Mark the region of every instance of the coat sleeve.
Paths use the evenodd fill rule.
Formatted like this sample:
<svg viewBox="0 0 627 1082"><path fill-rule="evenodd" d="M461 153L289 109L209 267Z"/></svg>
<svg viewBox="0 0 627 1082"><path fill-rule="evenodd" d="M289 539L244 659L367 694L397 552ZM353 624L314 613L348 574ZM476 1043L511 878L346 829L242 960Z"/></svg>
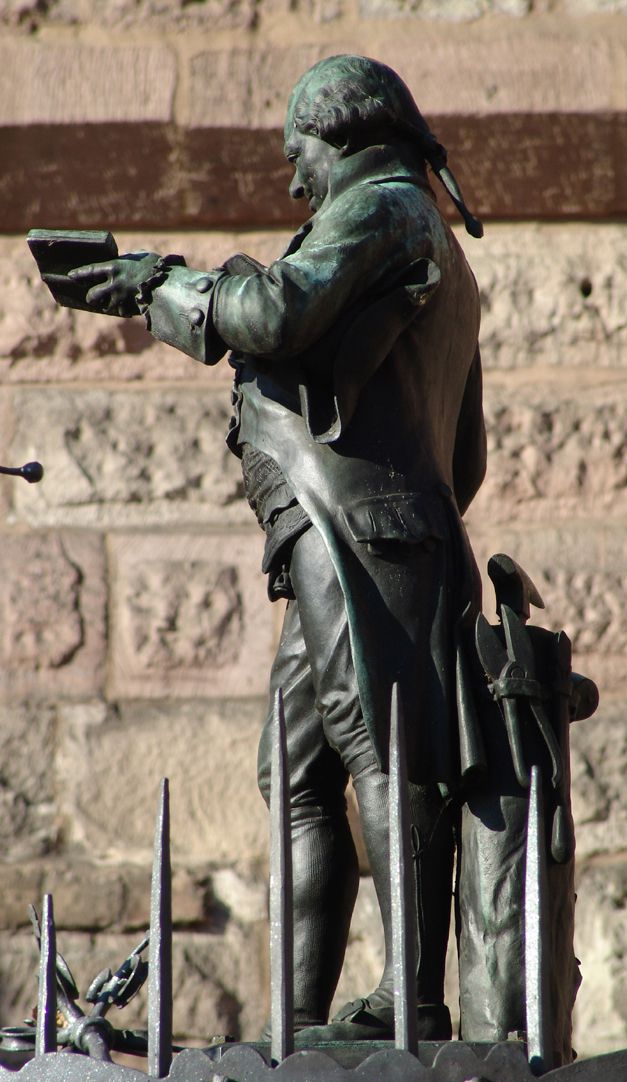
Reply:
<svg viewBox="0 0 627 1082"><path fill-rule="evenodd" d="M164 281L152 292L150 300L144 311L148 330L157 339L165 342L204 364L213 365L223 356L228 347L216 330L212 317L213 300L216 284L225 273L223 269L210 272L204 272L177 265L169 268Z"/></svg>
<svg viewBox="0 0 627 1082"><path fill-rule="evenodd" d="M412 257L427 254L428 243L416 245L416 234L410 239L402 200L381 186L363 185L358 193L352 190L349 197L337 198L328 209L319 212L320 218L297 251L275 262L265 272L247 276L225 276L216 285L213 304L213 321L218 334L231 348L272 361L284 361L303 352L325 333L365 292L375 294L379 285L402 271Z"/></svg>

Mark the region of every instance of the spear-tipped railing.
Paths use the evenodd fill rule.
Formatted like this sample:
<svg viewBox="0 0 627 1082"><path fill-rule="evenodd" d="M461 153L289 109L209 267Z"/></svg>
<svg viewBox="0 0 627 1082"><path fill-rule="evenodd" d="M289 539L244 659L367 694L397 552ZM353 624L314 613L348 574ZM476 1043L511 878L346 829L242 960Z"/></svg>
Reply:
<svg viewBox="0 0 627 1082"><path fill-rule="evenodd" d="M394 684L392 691L390 729L389 762L389 819L392 943L394 982L395 1046L417 1055L416 957L416 899L415 874L411 844L411 822L409 804L403 716L398 684Z"/></svg>
<svg viewBox="0 0 627 1082"><path fill-rule="evenodd" d="M148 1074L158 1079L168 1076L172 1058L172 927L169 792L168 778L163 778L161 784L160 796L155 833L151 894L148 992Z"/></svg>
<svg viewBox="0 0 627 1082"><path fill-rule="evenodd" d="M549 961L547 948L550 932L547 904L548 895L547 889L546 846L541 772L537 765L531 768L526 854L524 897L525 991L528 1060L534 1074L540 1075L552 1069L553 1064L550 1021L551 1017L548 972Z"/></svg>
<svg viewBox="0 0 627 1082"><path fill-rule="evenodd" d="M294 1048L293 993L293 897L291 840L286 734L282 689L278 689L274 704L270 812L271 837L270 854L270 958L271 980L271 1059L277 1064L290 1055Z"/></svg>
<svg viewBox="0 0 627 1082"><path fill-rule="evenodd" d="M56 1051L57 1047L56 938L52 895L46 893L43 898L42 913L40 928L40 949L39 982L37 1012L35 1054L39 1055Z"/></svg>

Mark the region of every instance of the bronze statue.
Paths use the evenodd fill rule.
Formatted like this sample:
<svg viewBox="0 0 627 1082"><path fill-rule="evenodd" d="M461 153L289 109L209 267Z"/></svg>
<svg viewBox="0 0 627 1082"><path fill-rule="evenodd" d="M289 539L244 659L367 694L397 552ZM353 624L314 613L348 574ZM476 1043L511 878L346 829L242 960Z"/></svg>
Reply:
<svg viewBox="0 0 627 1082"><path fill-rule="evenodd" d="M229 351L235 373L233 422L227 442L242 461L247 497L267 535L263 565L271 598L288 597L284 629L271 677L271 691L283 687L288 736L295 898L295 1017L298 1028L325 1026L342 964L358 879L356 856L346 817L344 789L352 776L385 931L387 963L377 990L345 1007L323 1034L344 1039L393 1035L386 766L391 685L398 680L403 707L417 855L419 942L417 985L420 1038L450 1038L450 1017L443 1001L444 964L449 925L458 782L473 763L461 762L460 747L470 747L467 712L458 709L460 626L480 610L479 579L461 519L483 479L486 453L481 400L478 290L464 255L438 209L426 172L429 164L444 183L475 236L482 226L469 214L439 145L400 78L383 64L357 56L324 59L301 78L291 95L285 128L285 152L295 171L289 194L308 201L312 214L281 258L267 268L240 254L211 272L189 269L181 257L138 252L69 272L74 282L88 285L87 305L125 317L144 312L151 334L209 365ZM268 799L268 729L261 739L258 781Z"/></svg>
<svg viewBox="0 0 627 1082"><path fill-rule="evenodd" d="M206 364L216 364L228 350L235 375L229 446L242 462L247 497L267 538L263 562L270 599L288 598L283 632L271 676L271 704L281 687L287 727L294 896L294 1021L309 1041L389 1038L394 1032L387 773L391 691L397 683L402 706L416 872L418 1038L450 1039L452 1026L443 996L455 843L464 840L458 860L462 1034L466 1040L502 1040L525 1026L522 945L522 888L515 876L525 843L531 762L542 770L531 793L539 808L543 777L553 823L552 913L566 925L556 977L564 986L553 1042L559 1062L570 1058L570 1010L577 978L572 951L572 838L566 781L568 708L572 691L567 643L538 628L527 638L528 601L538 604L537 591L513 561L499 557L492 568L504 625L498 632L479 620L480 580L461 519L484 478L486 450L482 405L478 290L462 251L439 211L426 173L429 165L452 197L472 235L481 236L482 226L468 211L445 157L404 83L389 67L359 56L338 56L321 61L303 76L291 94L285 128L285 153L295 170L290 195L307 199L312 215L269 268L240 253L215 270L192 270L180 256L140 252L120 257L110 234L64 234L57 272L47 279L61 302L121 316L144 314L151 334ZM359 876L344 795L349 775L353 780L385 934L386 964L377 989L345 1006L328 1025L329 1009L342 965ZM268 801L271 733L269 718L259 746L259 784ZM75 270L80 250L109 254ZM31 237L34 253L51 253L46 237Z"/></svg>

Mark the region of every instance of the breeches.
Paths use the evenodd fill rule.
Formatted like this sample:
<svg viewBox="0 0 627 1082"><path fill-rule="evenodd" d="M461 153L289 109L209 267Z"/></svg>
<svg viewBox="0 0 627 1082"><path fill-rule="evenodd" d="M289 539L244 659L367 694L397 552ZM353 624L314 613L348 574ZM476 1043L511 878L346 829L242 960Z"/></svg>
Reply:
<svg viewBox="0 0 627 1082"><path fill-rule="evenodd" d="M349 773L355 778L366 769L377 768L376 758L362 715L350 644L344 596L322 538L315 528L311 528L296 541L292 555L290 573L296 599L288 602L279 646L270 677L270 713L262 734L259 751L259 785L265 800L269 802L271 735L271 711L277 689L282 687L286 721L291 815L297 818L299 810L312 814L316 808L320 814L333 813L344 807L344 791Z"/></svg>

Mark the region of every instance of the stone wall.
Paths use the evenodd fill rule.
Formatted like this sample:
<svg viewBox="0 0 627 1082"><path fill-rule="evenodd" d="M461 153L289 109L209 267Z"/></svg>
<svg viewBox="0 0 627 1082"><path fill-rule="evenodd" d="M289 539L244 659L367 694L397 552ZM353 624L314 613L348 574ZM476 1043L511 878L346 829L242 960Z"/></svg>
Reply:
<svg viewBox="0 0 627 1082"><path fill-rule="evenodd" d="M624 301L627 275L619 137L625 109L619 75L627 37L621 2L488 0L204 0L188 3L68 0L6 0L0 7L0 367L0 463L41 459L47 471L41 486L1 482L0 792L3 884L0 912L0 1024L17 1023L36 1001L36 961L25 908L53 891L61 947L82 988L105 965L117 966L147 925L152 834L159 778L171 777L177 1037L188 1042L223 1032L253 1038L267 1015L266 812L255 785L255 748L264 711L266 678L281 620L280 606L269 606L259 568L263 542L242 496L238 465L222 444L230 407L227 368L206 369L150 340L141 323L55 308L21 235L30 226L113 227L120 247L183 252L192 266L211 267L237 249L270 262L300 219L283 193L290 172L281 161L281 118L287 91L301 70L320 56L348 50L378 55L401 70L449 151L471 207L486 218L486 237L477 243L456 226L481 288L490 464L485 484L467 518L481 566L493 551L509 551L527 568L545 598L547 622L572 636L576 667L599 682L603 702L596 717L573 727L573 794L578 830L578 948L584 979L577 1006L575 1045L584 1054L625 1045L626 976L627 820L622 780L627 765L624 562L627 386ZM339 998L365 992L378 978L381 950L371 881L365 873ZM119 1019L131 1025L146 1014L141 996Z"/></svg>

